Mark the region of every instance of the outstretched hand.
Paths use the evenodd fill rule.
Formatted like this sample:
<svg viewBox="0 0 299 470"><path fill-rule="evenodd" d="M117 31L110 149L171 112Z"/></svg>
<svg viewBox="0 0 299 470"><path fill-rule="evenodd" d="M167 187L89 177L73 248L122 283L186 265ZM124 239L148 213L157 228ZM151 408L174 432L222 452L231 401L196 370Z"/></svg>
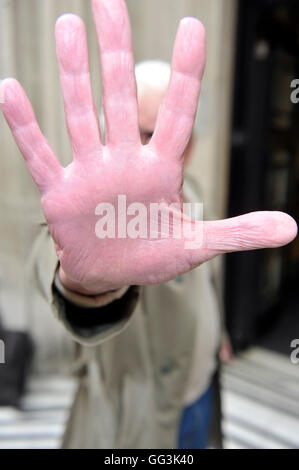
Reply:
<svg viewBox="0 0 299 470"><path fill-rule="evenodd" d="M61 16L56 22L56 43L67 125L73 152L73 161L65 169L60 165L50 145L39 129L31 106L20 84L14 79L5 79L1 84L4 101L1 107L15 139L26 161L28 168L40 191L43 210L55 245L61 268L60 276L66 286L84 293L98 293L125 285L157 283L169 280L222 253L235 251L278 246L288 243L297 235L296 222L288 215L280 212L257 212L230 219L202 223L202 243L198 249L186 249L185 239L172 237L106 238L102 239L96 236L95 226L98 219L96 208L101 201L116 206L118 195L125 195L128 203L140 202L147 208L153 203L182 204L183 154L193 127L205 61L205 32L202 23L194 18L184 18L180 23L174 45L171 77L167 93L160 109L153 137L147 145L141 145L138 122L136 86L129 19L124 0L93 0L93 11L100 51L105 129L105 143L101 142L97 112L93 100L90 80L88 52L85 28L79 17L69 14Z"/></svg>

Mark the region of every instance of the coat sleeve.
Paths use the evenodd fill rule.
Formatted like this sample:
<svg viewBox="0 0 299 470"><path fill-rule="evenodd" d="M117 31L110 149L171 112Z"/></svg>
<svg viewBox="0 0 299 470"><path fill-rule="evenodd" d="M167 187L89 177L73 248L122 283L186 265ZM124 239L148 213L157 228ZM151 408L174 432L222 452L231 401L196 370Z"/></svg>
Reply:
<svg viewBox="0 0 299 470"><path fill-rule="evenodd" d="M75 341L86 346L94 346L102 343L122 332L129 323L133 315L139 296L139 286L130 286L122 290L98 296L96 302L85 305L84 296L76 295L74 299L61 288L58 283L54 281L59 264L53 242L47 226L43 225L34 244L29 265L29 272L30 280L33 285L46 300L51 307L54 314Z"/></svg>

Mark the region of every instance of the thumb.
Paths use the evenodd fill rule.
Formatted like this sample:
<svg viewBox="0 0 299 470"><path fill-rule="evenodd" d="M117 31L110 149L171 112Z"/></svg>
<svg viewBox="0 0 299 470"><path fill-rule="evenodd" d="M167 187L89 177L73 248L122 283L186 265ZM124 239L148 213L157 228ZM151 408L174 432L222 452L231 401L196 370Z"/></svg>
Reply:
<svg viewBox="0 0 299 470"><path fill-rule="evenodd" d="M220 254L232 252L258 249L279 247L289 243L297 236L297 225L294 219L286 213L274 211L262 211L260 212L254 212L232 218L215 221L208 221L203 223L203 233L201 247L195 250L190 250L189 257L191 254L192 260L192 264L195 266Z"/></svg>

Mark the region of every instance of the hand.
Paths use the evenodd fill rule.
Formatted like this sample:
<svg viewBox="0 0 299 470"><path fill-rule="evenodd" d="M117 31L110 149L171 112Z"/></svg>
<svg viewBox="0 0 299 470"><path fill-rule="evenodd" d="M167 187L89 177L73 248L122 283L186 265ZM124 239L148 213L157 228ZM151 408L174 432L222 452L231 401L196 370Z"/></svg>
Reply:
<svg viewBox="0 0 299 470"><path fill-rule="evenodd" d="M232 345L228 336L225 334L221 341L219 351L219 359L222 363L226 364L233 360L234 356Z"/></svg>
<svg viewBox="0 0 299 470"><path fill-rule="evenodd" d="M93 0L93 11L100 51L105 125L105 144L101 143L97 113L91 91L86 33L81 19L74 15L64 15L58 19L56 26L56 42L67 125L73 152L73 162L65 168L61 167L49 144L40 131L30 104L22 88L15 79L7 79L2 82L3 103L2 110L41 194L41 202L61 265L61 278L65 285L82 292L97 293L124 285L158 283L172 279L221 253L267 247L276 247L290 242L297 234L297 225L289 215L277 212L257 212L230 219L203 223L203 245L198 249L186 249L185 240L172 238L100 239L95 235L95 225L99 217L94 213L99 202L109 202L116 205L118 195L126 195L128 205L133 202L141 202L148 208L152 202L181 203L181 190L183 178L183 154L193 127L205 61L205 33L203 25L196 18L184 18L180 23L175 42L172 61L172 74L167 93L160 110L153 137L147 145L141 145L138 123L136 89L130 27L125 2L121 0Z"/></svg>

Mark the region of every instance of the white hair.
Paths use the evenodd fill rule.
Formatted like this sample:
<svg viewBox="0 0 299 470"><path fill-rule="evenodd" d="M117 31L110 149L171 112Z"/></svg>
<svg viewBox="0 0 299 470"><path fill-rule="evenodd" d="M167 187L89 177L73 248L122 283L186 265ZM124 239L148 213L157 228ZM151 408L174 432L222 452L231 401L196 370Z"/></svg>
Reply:
<svg viewBox="0 0 299 470"><path fill-rule="evenodd" d="M150 90L155 90L163 92L166 92L168 85L171 73L171 68L169 63L161 60L148 60L136 64L135 69L135 73L137 85L137 90L139 95Z"/></svg>
<svg viewBox="0 0 299 470"><path fill-rule="evenodd" d="M137 91L139 96L152 90L156 90L160 92L165 93L167 89L171 73L171 67L169 63L165 61L159 60L148 60L137 63L135 66L135 72L137 87ZM105 126L104 114L102 109L99 114L100 127L103 133Z"/></svg>

